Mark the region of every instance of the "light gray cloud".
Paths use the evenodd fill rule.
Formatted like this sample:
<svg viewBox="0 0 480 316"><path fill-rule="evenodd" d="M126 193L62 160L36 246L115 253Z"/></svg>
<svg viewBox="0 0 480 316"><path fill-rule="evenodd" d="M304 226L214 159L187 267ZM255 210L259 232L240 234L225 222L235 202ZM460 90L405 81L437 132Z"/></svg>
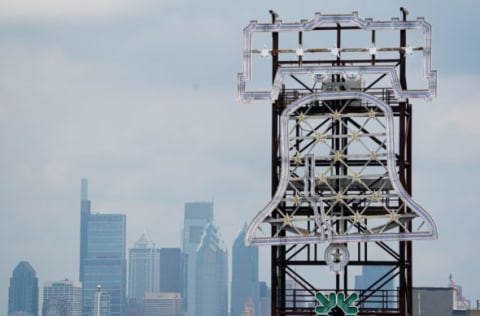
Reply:
<svg viewBox="0 0 480 316"><path fill-rule="evenodd" d="M424 162L430 156L435 155L437 163L472 164L476 163L480 156L480 148L474 144L480 133L480 127L476 120L480 113L477 103L480 97L480 93L476 86L476 82L479 78L478 74L474 75L467 74L459 75L441 76L439 82L439 92L437 98L430 102L418 104L415 108L416 135L415 133L416 154L420 155L420 162Z"/></svg>
<svg viewBox="0 0 480 316"><path fill-rule="evenodd" d="M77 20L108 18L116 15L137 13L152 5L152 1L148 0L141 0L137 1L127 0L108 0L96 1L92 0L76 1L48 0L37 1L27 0L5 0L0 2L0 17L5 20L18 21L41 21L54 20L71 22Z"/></svg>

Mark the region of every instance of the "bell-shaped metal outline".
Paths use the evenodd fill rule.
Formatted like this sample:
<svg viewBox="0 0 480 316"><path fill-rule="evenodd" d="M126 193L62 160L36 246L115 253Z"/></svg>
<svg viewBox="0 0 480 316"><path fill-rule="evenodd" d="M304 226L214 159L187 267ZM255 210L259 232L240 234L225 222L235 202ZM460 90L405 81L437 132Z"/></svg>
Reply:
<svg viewBox="0 0 480 316"><path fill-rule="evenodd" d="M300 108L309 103L316 101L359 99L369 102L382 110L385 116L387 141L386 146L388 176L394 189L399 197L412 212L422 218L427 226L426 231L418 232L375 233L356 235L335 235L330 238L329 242L335 243L354 242L393 241L425 240L438 238L438 233L436 225L430 214L423 207L416 203L402 185L396 170L394 138L394 118L392 108L375 97L364 92L344 91L342 92L322 92L310 94L291 103L282 113L280 119L280 142L279 146L281 162L279 182L277 189L271 200L254 218L249 225L246 234L245 241L246 245L274 245L320 243L325 241L324 236L293 236L271 237L256 237L256 232L261 224L269 217L282 201L286 191L289 180L289 170L290 164L288 136L289 132L288 123L294 113Z"/></svg>

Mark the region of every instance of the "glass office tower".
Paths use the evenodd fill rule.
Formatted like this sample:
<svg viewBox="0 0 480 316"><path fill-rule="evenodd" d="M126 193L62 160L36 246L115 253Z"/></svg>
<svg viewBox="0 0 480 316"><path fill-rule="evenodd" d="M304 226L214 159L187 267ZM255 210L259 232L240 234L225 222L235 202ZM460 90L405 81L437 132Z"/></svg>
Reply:
<svg viewBox="0 0 480 316"><path fill-rule="evenodd" d="M223 243L218 230L213 224L209 224L206 228L202 237L201 242L198 248L196 259L196 297L195 316L223 316L228 315L228 265L227 252L223 247Z"/></svg>
<svg viewBox="0 0 480 316"><path fill-rule="evenodd" d="M123 316L126 292L126 216L122 214L108 214L92 213L90 210L90 202L87 198L87 180L82 178L81 205L80 267L80 279L83 285L82 292L82 315L87 316L96 315L98 308L94 303L96 298L99 297L96 301L101 303L102 306L108 306L108 309L104 308L100 310L109 310L109 316ZM99 285L101 290L100 294L98 294Z"/></svg>
<svg viewBox="0 0 480 316"><path fill-rule="evenodd" d="M160 292L181 293L183 284L183 270L184 262L182 253L180 248L160 248Z"/></svg>
<svg viewBox="0 0 480 316"><path fill-rule="evenodd" d="M79 274L79 278L80 282L83 282L84 270L84 260L86 256L87 248L87 234L88 218L91 213L91 202L88 198L88 179L81 179L81 185L80 208L81 209L80 216L80 251Z"/></svg>
<svg viewBox="0 0 480 316"><path fill-rule="evenodd" d="M362 266L362 274L355 276L355 290L364 292L366 297L362 301L362 307L369 309L388 309L394 307L392 301L387 298L392 297L391 293L395 292L395 281L391 278L387 278L388 272L392 268L388 266ZM373 288L371 284L375 285Z"/></svg>
<svg viewBox="0 0 480 316"><path fill-rule="evenodd" d="M93 301L97 292L97 285L101 286L102 295L109 295L110 316L123 316L123 312L125 300L126 272L125 238L126 228L126 217L122 214L90 214L88 221L88 244L86 256L84 263L83 292L83 306L82 310L83 316L90 316L95 307Z"/></svg>
<svg viewBox="0 0 480 316"><path fill-rule="evenodd" d="M128 291L127 293L129 298L134 298L137 307L137 311L141 316L143 309L143 301L146 293L154 293L159 292L160 275L160 249L156 248L153 242L149 241L145 234L143 234L135 243L133 248L129 249L128 278Z"/></svg>
<svg viewBox="0 0 480 316"><path fill-rule="evenodd" d="M22 261L14 268L12 277L10 279L8 303L8 314L12 314L16 312L24 312L34 316L38 316L38 298L39 300L38 279L36 273L32 266L27 261Z"/></svg>
<svg viewBox="0 0 480 316"><path fill-rule="evenodd" d="M185 204L183 238L183 251L186 256L186 285L183 292L184 300L184 308L186 308L190 316L196 316L195 309L196 294L195 290L196 276L196 259L197 249L200 243L204 231L207 225L213 221L213 202L190 202Z"/></svg>
<svg viewBox="0 0 480 316"><path fill-rule="evenodd" d="M243 316L246 305L250 304L254 311L254 315L260 315L259 298L260 300L259 287L259 252L258 247L254 246L247 247L245 244L245 237L247 226L246 223L243 228L234 241L232 252L232 272L231 295L231 316Z"/></svg>

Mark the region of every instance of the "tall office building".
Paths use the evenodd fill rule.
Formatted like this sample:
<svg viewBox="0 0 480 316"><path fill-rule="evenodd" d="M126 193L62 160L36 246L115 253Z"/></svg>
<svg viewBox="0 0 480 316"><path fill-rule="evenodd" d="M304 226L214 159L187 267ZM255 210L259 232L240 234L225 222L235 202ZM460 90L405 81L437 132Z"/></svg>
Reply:
<svg viewBox="0 0 480 316"><path fill-rule="evenodd" d="M129 249L128 276L128 289L127 294L129 298L134 298L137 306L138 315L142 315L142 310L143 300L146 293L159 292L160 276L160 250L155 247L154 243L148 240L145 234L142 234L138 241L134 244L134 248Z"/></svg>
<svg viewBox="0 0 480 316"><path fill-rule="evenodd" d="M246 223L243 228L234 241L232 251L232 272L231 295L231 316L243 316L245 308L248 304L248 309L250 313L253 308L253 315L260 315L260 310L259 303L260 298L259 289L259 260L258 247L254 246L247 247L244 241L247 228Z"/></svg>
<svg viewBox="0 0 480 316"><path fill-rule="evenodd" d="M82 286L80 282L65 279L65 280L54 282L44 282L43 297L42 316L81 316L82 312Z"/></svg>
<svg viewBox="0 0 480 316"><path fill-rule="evenodd" d="M8 303L8 314L12 314L22 312L34 316L38 316L38 299L39 301L38 279L35 271L29 262L24 261L20 261L13 271L12 277L10 279Z"/></svg>
<svg viewBox="0 0 480 316"><path fill-rule="evenodd" d="M260 283L260 313L256 314L256 316L270 316L271 314L271 291L266 282L262 281Z"/></svg>
<svg viewBox="0 0 480 316"><path fill-rule="evenodd" d="M81 179L81 184L80 207L80 251L79 274L79 278L80 282L83 282L84 270L84 264L87 252L87 236L88 219L91 213L91 202L88 198L88 179Z"/></svg>
<svg viewBox="0 0 480 316"><path fill-rule="evenodd" d="M223 316L228 315L228 268L227 251L223 248L223 244L217 227L210 223L205 229L199 246L197 251L196 262L196 297L195 316Z"/></svg>
<svg viewBox="0 0 480 316"><path fill-rule="evenodd" d="M180 248L160 248L160 292L181 293L182 291L183 282L184 262L183 255Z"/></svg>
<svg viewBox="0 0 480 316"><path fill-rule="evenodd" d="M387 276L392 267L388 266L362 266L362 275L355 276L355 289L361 291L369 288L373 284L382 285L377 292L376 290L374 295L368 293L370 296L362 302L362 307L375 309L376 308L390 308L394 307L394 303L392 300L393 294L395 291L395 285L393 279L385 281L382 277Z"/></svg>
<svg viewBox="0 0 480 316"><path fill-rule="evenodd" d="M186 277L185 287L183 292L184 302L184 307L188 312L190 316L196 316L195 311L195 303L196 299L195 295L196 283L196 259L197 249L199 245L204 231L207 225L213 221L213 202L190 202L185 204L184 213L183 244L183 252L186 257L186 271L184 274Z"/></svg>
<svg viewBox="0 0 480 316"><path fill-rule="evenodd" d="M100 284L101 288L101 303L108 306L109 316L123 316L126 292L126 252L125 248L126 230L126 217L122 214L103 214L90 212L90 202L87 198L86 186L87 182L83 178L82 185L80 254L80 280L82 280L82 316L90 316L96 312L94 301L97 295L97 289ZM103 302L108 298L108 302Z"/></svg>

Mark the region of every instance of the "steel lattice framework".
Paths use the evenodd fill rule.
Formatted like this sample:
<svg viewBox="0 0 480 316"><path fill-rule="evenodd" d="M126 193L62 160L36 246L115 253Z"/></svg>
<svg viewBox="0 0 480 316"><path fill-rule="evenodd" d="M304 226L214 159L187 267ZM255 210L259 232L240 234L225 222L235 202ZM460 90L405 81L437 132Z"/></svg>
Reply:
<svg viewBox="0 0 480 316"><path fill-rule="evenodd" d="M315 315L316 293L358 293L358 315L412 315L412 240L436 239L438 231L430 214L412 199L412 108L408 98L432 98L436 92L436 72L431 69L431 27L423 18L407 21L407 11L402 8L402 19L395 18L390 21L361 20L355 13L344 15L316 15L313 20L284 24L272 10L272 23L251 22L244 30L243 55L243 72L238 75L239 99L243 101L264 100L272 103L272 199L249 224L246 240L247 245L271 245L272 315ZM272 61L272 85L264 91L254 82L253 65L258 58ZM366 266L387 267L369 285L357 289L352 286L352 273ZM417 76L414 80L419 88L407 88L407 60L411 60ZM271 34L272 47L257 48L254 35ZM393 280L398 290L388 291L382 288ZM415 46L407 42L407 32L414 33ZM325 44L327 38L333 38L335 42L329 46ZM279 38L287 34L285 42Z"/></svg>

